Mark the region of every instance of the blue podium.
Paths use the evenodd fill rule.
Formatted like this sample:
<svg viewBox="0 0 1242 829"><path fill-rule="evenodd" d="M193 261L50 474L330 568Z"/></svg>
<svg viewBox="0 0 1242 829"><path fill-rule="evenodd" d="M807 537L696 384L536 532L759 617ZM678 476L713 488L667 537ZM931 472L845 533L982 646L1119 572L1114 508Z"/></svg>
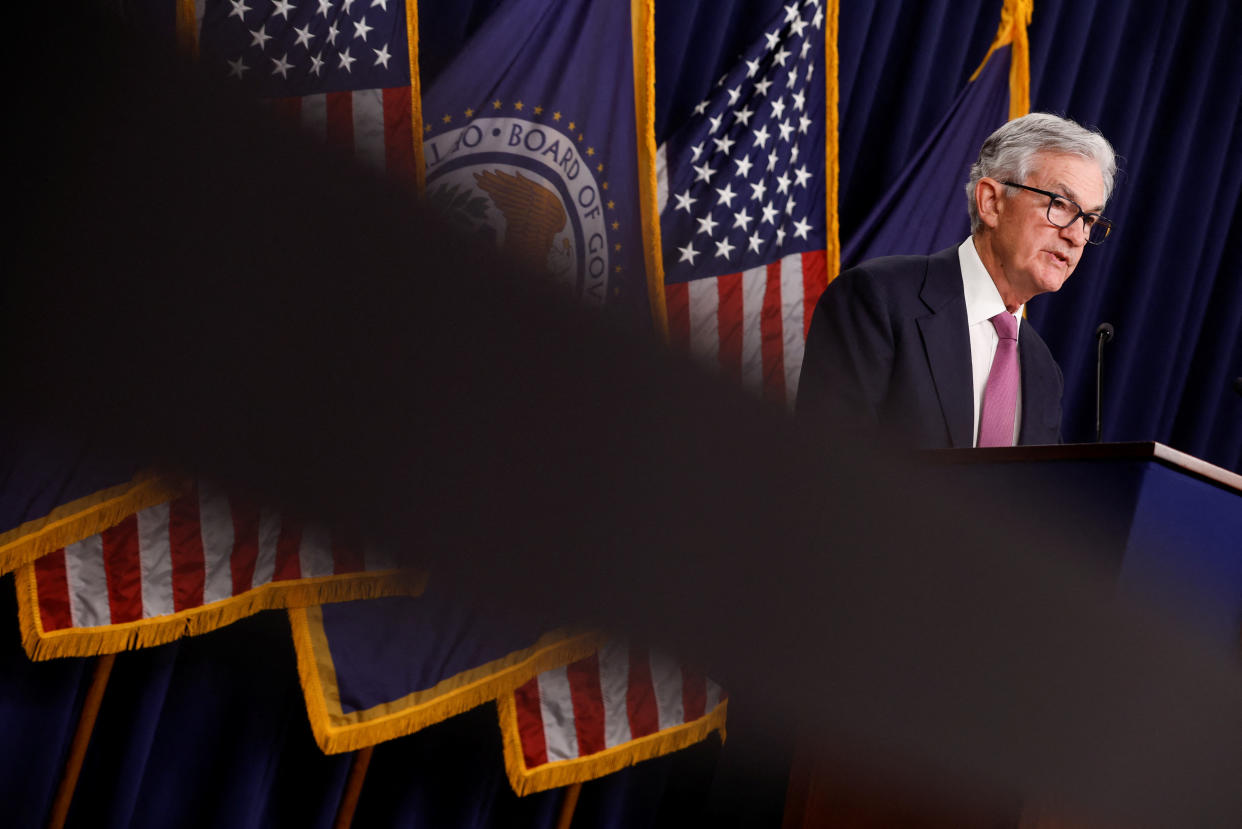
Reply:
<svg viewBox="0 0 1242 829"><path fill-rule="evenodd" d="M1242 476L1156 442L948 450L932 453L936 462L948 465L968 483L986 487L997 481L1043 497L1049 518L1114 575L1119 593L1149 606L1176 624L1190 627L1242 656Z"/></svg>

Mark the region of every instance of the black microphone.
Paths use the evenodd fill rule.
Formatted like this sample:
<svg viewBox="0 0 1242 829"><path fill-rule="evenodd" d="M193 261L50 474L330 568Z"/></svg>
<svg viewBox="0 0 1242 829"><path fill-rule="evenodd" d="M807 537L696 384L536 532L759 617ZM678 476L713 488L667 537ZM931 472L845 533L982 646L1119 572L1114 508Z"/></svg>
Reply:
<svg viewBox="0 0 1242 829"><path fill-rule="evenodd" d="M1097 344L1096 422L1096 442L1101 442L1102 436L1102 418L1101 413L1103 356L1104 344L1111 341L1116 333L1114 328L1109 322L1103 322L1096 328Z"/></svg>
<svg viewBox="0 0 1242 829"><path fill-rule="evenodd" d="M1232 385L1234 391L1240 396L1242 396L1242 376L1234 378Z"/></svg>

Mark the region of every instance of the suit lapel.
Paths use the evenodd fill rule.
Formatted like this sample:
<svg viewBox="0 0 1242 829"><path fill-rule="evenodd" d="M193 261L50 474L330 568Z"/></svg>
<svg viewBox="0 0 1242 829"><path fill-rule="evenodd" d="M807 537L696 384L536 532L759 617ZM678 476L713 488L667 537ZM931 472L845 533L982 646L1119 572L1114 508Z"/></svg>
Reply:
<svg viewBox="0 0 1242 829"><path fill-rule="evenodd" d="M1048 410L1058 398L1058 389L1050 383L1054 373L1041 369L1042 355L1037 346L1038 335L1028 321L1024 321L1018 342L1021 370L1022 416L1019 438L1019 445L1027 445L1054 442L1048 435L1057 433L1059 410Z"/></svg>
<svg viewBox="0 0 1242 829"><path fill-rule="evenodd" d="M973 404L970 348L967 328L965 303L956 247L929 256L927 273L920 297L931 313L917 320L940 405L948 430L952 448L970 447L972 443Z"/></svg>

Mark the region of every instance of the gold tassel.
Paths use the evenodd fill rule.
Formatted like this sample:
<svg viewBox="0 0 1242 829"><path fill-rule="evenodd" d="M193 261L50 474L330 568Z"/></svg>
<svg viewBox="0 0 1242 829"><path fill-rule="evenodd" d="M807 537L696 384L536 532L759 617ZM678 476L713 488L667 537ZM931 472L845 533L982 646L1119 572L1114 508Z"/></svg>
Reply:
<svg viewBox="0 0 1242 829"><path fill-rule="evenodd" d="M1013 119L1030 113L1029 39L1027 29L1033 15L1033 0L1005 0L997 35L980 65L971 76L970 81L975 81L994 52L1005 45L1011 45L1011 60L1009 77L1010 95L1009 119Z"/></svg>

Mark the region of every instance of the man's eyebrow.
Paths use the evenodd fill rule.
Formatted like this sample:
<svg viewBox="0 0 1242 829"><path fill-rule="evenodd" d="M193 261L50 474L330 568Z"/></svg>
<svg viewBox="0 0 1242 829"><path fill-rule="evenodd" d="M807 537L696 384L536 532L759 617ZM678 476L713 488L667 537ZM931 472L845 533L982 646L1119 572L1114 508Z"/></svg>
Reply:
<svg viewBox="0 0 1242 829"><path fill-rule="evenodd" d="M1051 189L1062 194L1068 198L1081 206L1081 200L1072 188L1061 182L1055 182ZM1084 208L1085 212L1098 213L1102 210L1103 205L1094 207Z"/></svg>

